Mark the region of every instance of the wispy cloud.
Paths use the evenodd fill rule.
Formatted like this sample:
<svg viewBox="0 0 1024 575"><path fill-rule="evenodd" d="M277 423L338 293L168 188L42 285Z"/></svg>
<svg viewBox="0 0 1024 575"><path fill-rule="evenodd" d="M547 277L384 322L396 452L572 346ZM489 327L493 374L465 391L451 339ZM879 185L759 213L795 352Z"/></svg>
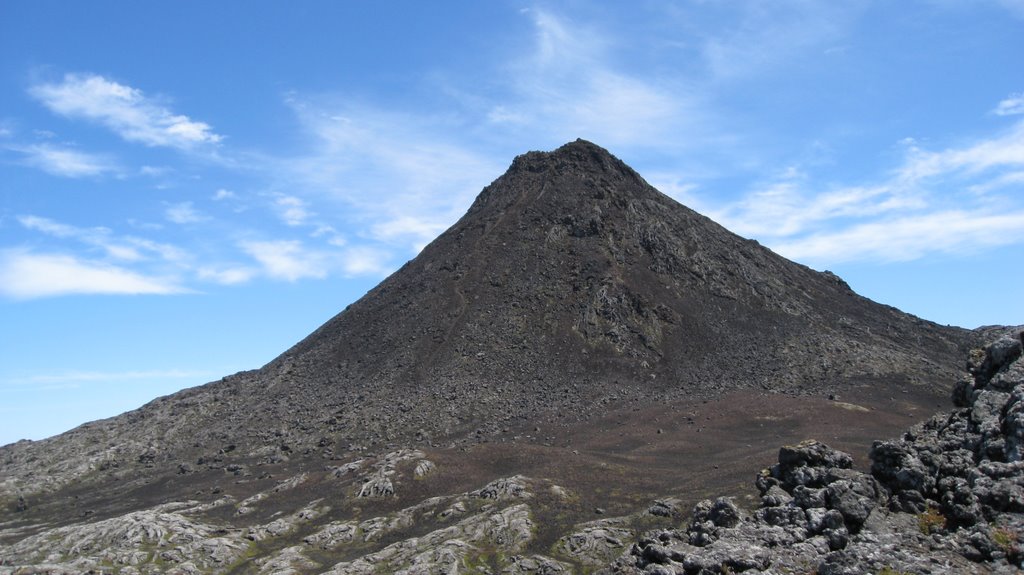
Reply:
<svg viewBox="0 0 1024 575"><path fill-rule="evenodd" d="M259 263L267 276L292 282L306 278L322 278L327 276L329 269L329 258L321 252L309 250L299 240L275 240L273 241L245 241L240 244L241 249Z"/></svg>
<svg viewBox="0 0 1024 575"><path fill-rule="evenodd" d="M59 82L39 84L31 87L30 93L52 111L70 118L81 118L102 124L126 140L148 145L190 149L198 145L215 144L222 140L222 136L214 132L208 124L173 112L158 101L145 95L141 90L93 74L68 74Z"/></svg>
<svg viewBox="0 0 1024 575"><path fill-rule="evenodd" d="M862 223L832 232L824 232L793 240L772 244L772 248L788 258L799 260L838 262L867 260L878 262L907 261L938 253L960 255L973 253L980 249L1021 243L1024 229L1024 211L997 213L981 210L953 210L932 213L908 214L902 217Z"/></svg>
<svg viewBox="0 0 1024 575"><path fill-rule="evenodd" d="M155 294L163 295L187 292L174 279L148 276L103 262L80 259L70 255L53 253L38 253L17 249L0 251L0 295L14 299L30 299L79 294L113 294L124 295Z"/></svg>
<svg viewBox="0 0 1024 575"><path fill-rule="evenodd" d="M298 197L281 194L276 194L273 204L281 220L288 226L299 226L305 224L309 218L314 215L309 209L306 201Z"/></svg>
<svg viewBox="0 0 1024 575"><path fill-rule="evenodd" d="M611 56L616 46L607 31L568 21L549 11L532 10L527 12L533 21L535 32L533 49L526 57L509 65L512 80L502 91L502 97L493 100L486 116L490 123L512 133L543 133L558 143L582 137L616 148L631 146L653 147L674 145L679 133L694 133L701 117L693 112L694 102L685 84L638 75L614 65Z"/></svg>
<svg viewBox="0 0 1024 575"><path fill-rule="evenodd" d="M911 141L902 163L893 170L890 177L870 185L822 188L798 170L789 170L775 180L755 187L743 198L712 211L710 215L737 233L757 237L785 256L810 262L825 263L858 260L885 261L908 261L935 253L966 254L991 247L1024 244L1024 213L1017 202L990 194L997 190L1019 187L1024 181L1024 122L1018 122L1002 133L956 147L936 151L924 149Z"/></svg>
<svg viewBox="0 0 1024 575"><path fill-rule="evenodd" d="M993 112L994 114L1002 116L1024 114L1024 93L1017 93L999 102Z"/></svg>
<svg viewBox="0 0 1024 575"><path fill-rule="evenodd" d="M432 230L444 230L461 215L478 192L501 171L503 165L469 142L452 137L459 129L450 119L414 116L351 103L313 98L306 100L293 96L290 102L303 126L315 143L309 155L280 160L275 163L282 187L301 190L305 195L342 206L334 212L341 215L326 225L339 224L355 231L354 235L404 250L414 250L433 237ZM294 195L279 197L278 214L287 223L310 223L308 200ZM326 222L316 221L319 229Z"/></svg>
<svg viewBox="0 0 1024 575"><path fill-rule="evenodd" d="M299 240L268 240L264 241L244 241L238 246L260 264L263 275L271 278L293 282L308 278L320 279L334 273L340 273L346 276L383 276L394 270L391 251L371 245L346 246L327 250L308 247Z"/></svg>
<svg viewBox="0 0 1024 575"><path fill-rule="evenodd" d="M105 156L83 152L72 148L56 146L49 144L36 144L27 146L8 146L8 149L24 154L26 164L57 176L74 178L93 177L117 171L116 164Z"/></svg>
<svg viewBox="0 0 1024 575"><path fill-rule="evenodd" d="M188 224L201 222L210 219L196 209L191 201L186 201L167 205L165 212L165 216L168 221L178 224Z"/></svg>
<svg viewBox="0 0 1024 575"><path fill-rule="evenodd" d="M234 265L235 266L206 266L200 267L197 271L197 276L200 280L207 281L223 285L236 285L245 283L249 281L258 274L258 270L251 267Z"/></svg>
<svg viewBox="0 0 1024 575"><path fill-rule="evenodd" d="M132 236L116 236L109 228L101 227L83 228L59 222L48 218L32 215L21 215L16 218L20 224L27 229L39 232L60 239L71 239L102 250L107 257L126 262L133 262L148 259L152 254L168 262L182 262L189 257L182 249L172 245Z"/></svg>
<svg viewBox="0 0 1024 575"><path fill-rule="evenodd" d="M1024 121L1019 121L1005 134L986 139L963 147L947 149L942 151L927 151L912 145L909 151L909 157L898 173L900 177L909 182L917 182L927 178L942 177L968 176L1009 167L1024 167Z"/></svg>
<svg viewBox="0 0 1024 575"><path fill-rule="evenodd" d="M31 375L11 378L4 382L4 386L17 385L52 385L56 384L73 385L88 383L98 383L121 382L137 380L188 379L204 379L217 376L217 372L177 369L169 369L167 370L152 370L111 372L89 371L68 371L56 373Z"/></svg>
<svg viewBox="0 0 1024 575"><path fill-rule="evenodd" d="M383 276L394 270L390 262L390 253L382 250L371 247L362 246L346 249L341 254L341 265L343 273L348 276Z"/></svg>
<svg viewBox="0 0 1024 575"><path fill-rule="evenodd" d="M438 221L411 215L400 215L372 226L371 233L373 237L386 241L390 241L399 238L412 238L419 241L414 245L417 252L448 227L447 222Z"/></svg>

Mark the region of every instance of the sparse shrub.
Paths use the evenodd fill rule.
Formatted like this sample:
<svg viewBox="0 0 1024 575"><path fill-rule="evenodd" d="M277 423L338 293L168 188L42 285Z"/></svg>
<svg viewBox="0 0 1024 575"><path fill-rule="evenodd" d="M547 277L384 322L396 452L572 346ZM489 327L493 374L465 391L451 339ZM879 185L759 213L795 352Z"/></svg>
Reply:
<svg viewBox="0 0 1024 575"><path fill-rule="evenodd" d="M991 536L992 541L1002 549L1005 553L1010 554L1014 549L1018 541L1018 536L1015 532L1005 528L997 528L992 531Z"/></svg>
<svg viewBox="0 0 1024 575"><path fill-rule="evenodd" d="M877 575L912 575L908 572L898 571L893 568L888 566L884 566L878 573Z"/></svg>
<svg viewBox="0 0 1024 575"><path fill-rule="evenodd" d="M947 521L946 517L942 515L941 511L935 507L929 506L927 510L917 515L918 523L921 533L928 535L939 532L946 528Z"/></svg>

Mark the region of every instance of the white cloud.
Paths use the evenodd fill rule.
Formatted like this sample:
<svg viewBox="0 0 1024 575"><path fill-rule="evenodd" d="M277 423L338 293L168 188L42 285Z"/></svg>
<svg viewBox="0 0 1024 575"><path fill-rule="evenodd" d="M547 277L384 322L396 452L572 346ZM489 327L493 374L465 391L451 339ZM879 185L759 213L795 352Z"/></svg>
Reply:
<svg viewBox="0 0 1024 575"><path fill-rule="evenodd" d="M28 229L39 231L56 237L65 238L76 237L84 235L104 235L110 232L104 228L97 228L93 230L86 230L65 224L60 223L50 219L36 216L24 215L17 218L22 225Z"/></svg>
<svg viewBox="0 0 1024 575"><path fill-rule="evenodd" d="M303 224L314 214L308 210L306 202L298 197L278 194L274 201L274 205L281 220L289 226L298 226Z"/></svg>
<svg viewBox="0 0 1024 575"><path fill-rule="evenodd" d="M26 155L25 163L53 175L72 178L93 177L116 171L116 167L113 162L102 156L47 144L39 144L23 147L12 147L8 148Z"/></svg>
<svg viewBox="0 0 1024 575"><path fill-rule="evenodd" d="M319 279L339 271L346 276L383 276L393 271L390 252L386 249L378 246L364 245L346 247L340 251L335 250L325 251L308 248L297 240L272 240L270 241L246 241L239 244L241 249L261 264L263 274L274 279L279 279L292 282L307 278Z"/></svg>
<svg viewBox="0 0 1024 575"><path fill-rule="evenodd" d="M306 278L325 278L329 270L329 260L324 254L314 251L307 250L299 240L276 240L274 241L246 241L239 244L243 251L260 263L267 276L276 279L281 279L291 282Z"/></svg>
<svg viewBox="0 0 1024 575"><path fill-rule="evenodd" d="M899 171L899 177L908 182L913 182L939 176L948 177L959 175L973 175L983 171L1024 166L1024 121L1020 121L1005 134L977 142L961 148L954 148L936 152L923 150L915 146L910 147L908 159Z"/></svg>
<svg viewBox="0 0 1024 575"><path fill-rule="evenodd" d="M187 291L172 279L145 276L126 269L101 262L81 260L69 255L59 254L40 254L22 250L7 250L0 253L0 294L12 299L29 299L79 294L161 294L175 294Z"/></svg>
<svg viewBox="0 0 1024 575"><path fill-rule="evenodd" d="M310 237L317 238L326 238L327 243L336 247L341 247L347 245L347 239L332 226L323 224L320 224L310 235Z"/></svg>
<svg viewBox="0 0 1024 575"><path fill-rule="evenodd" d="M382 250L370 247L354 247L344 251L342 258L342 269L347 276L359 276L363 275L378 276L384 276L394 270L389 262L391 254Z"/></svg>
<svg viewBox="0 0 1024 575"><path fill-rule="evenodd" d="M218 189L211 198L216 201L221 201L236 198L236 194L230 190L224 189Z"/></svg>
<svg viewBox="0 0 1024 575"><path fill-rule="evenodd" d="M172 171L169 167L160 167L144 165L139 170L139 174L144 176L153 177L160 177L166 175Z"/></svg>
<svg viewBox="0 0 1024 575"><path fill-rule="evenodd" d="M969 186L968 189L972 193L980 195L987 194L997 189L1019 184L1024 184L1024 171L1009 171L990 180Z"/></svg>
<svg viewBox="0 0 1024 575"><path fill-rule="evenodd" d="M742 199L721 209L708 211L708 215L731 230L742 235L762 237L784 237L804 233L814 229L825 223L851 218L871 217L906 209L925 206L923 200L913 193L906 193L887 184L874 186L842 188L826 192L817 192L808 189L807 181L784 179L759 187Z"/></svg>
<svg viewBox="0 0 1024 575"><path fill-rule="evenodd" d="M1003 116L1012 115L1024 114L1024 93L1017 93L999 102L993 112L997 115Z"/></svg>
<svg viewBox="0 0 1024 575"><path fill-rule="evenodd" d="M164 261L176 263L183 263L191 259L191 255L184 250L173 245L136 237L132 236L125 236L120 240L130 245L158 255Z"/></svg>
<svg viewBox="0 0 1024 575"><path fill-rule="evenodd" d="M211 281L223 285L235 285L245 283L252 279L257 274L257 270L250 267L236 266L234 267L202 267L197 270L198 277L202 280Z"/></svg>
<svg viewBox="0 0 1024 575"><path fill-rule="evenodd" d="M73 239L89 245L101 248L106 251L108 256L119 260L134 261L142 259L142 255L135 249L113 238L110 230L102 227L90 228L81 228L57 222L47 218L29 215L23 215L16 217L23 227L62 239Z"/></svg>
<svg viewBox="0 0 1024 575"><path fill-rule="evenodd" d="M1024 243L1024 212L1015 211L1016 203L990 195L992 191L1018 187L1024 180L1024 122L1018 123L1002 134L939 151L926 150L910 139L905 159L889 178L873 185L842 187L823 192L803 174L790 172L773 181L757 187L740 200L710 212L710 216L737 233L759 238L787 257L826 263L856 260L907 261L933 253L964 254L991 247Z"/></svg>
<svg viewBox="0 0 1024 575"><path fill-rule="evenodd" d="M168 205L165 211L165 217L173 223L180 224L186 224L202 222L209 218L195 209L191 201L184 202Z"/></svg>
<svg viewBox="0 0 1024 575"><path fill-rule="evenodd" d="M71 239L103 250L108 257L118 260L132 262L148 259L146 253L155 254L167 262L185 262L190 256L183 250L175 246L132 236L115 237L111 230L104 227L82 228L58 222L48 218L30 215L21 215L16 218L21 225L27 229L40 232L59 239Z"/></svg>
<svg viewBox="0 0 1024 575"><path fill-rule="evenodd" d="M581 137L615 148L630 146L653 147L678 145L680 133L695 134L702 119L693 110L694 103L684 86L667 82L659 83L615 67L609 54L616 48L606 39L610 36L603 30L589 29L576 23L570 23L547 11L530 10L537 36L533 52L511 66L515 80L506 87L504 98L493 103L486 114L487 120L508 130L519 130L525 134L541 132L560 143Z"/></svg>
<svg viewBox="0 0 1024 575"><path fill-rule="evenodd" d="M100 383L134 380L177 379L200 379L214 377L218 374L214 372L174 369L167 370L155 370L112 372L82 371L70 371L47 374L39 374L11 379L4 383L19 385Z"/></svg>
<svg viewBox="0 0 1024 575"><path fill-rule="evenodd" d="M933 213L913 214L903 217L860 224L832 232L825 232L794 240L771 243L770 247L786 257L797 260L834 263L846 261L865 260L877 262L906 261L917 259L933 253L962 254L971 253L985 248L1017 244L1021 242L1024 229L1024 212L997 214L980 211L953 210Z"/></svg>
<svg viewBox="0 0 1024 575"><path fill-rule="evenodd" d="M273 163L276 175L282 178L277 187L302 190L305 195L316 194L318 202L340 203L345 208L332 210L338 220L331 221L352 230L351 236L362 236L415 249L424 243L424 229L443 230L461 215L481 189L503 170L506 164L493 161L479 148L452 138L459 128L448 119L416 117L343 103L304 101L293 98L290 102L304 126L317 140L312 154ZM277 207L285 221L308 223L307 199L296 196L282 196L290 199ZM418 221L414 227L400 224ZM335 236L335 245L345 241ZM326 223L317 220L318 230Z"/></svg>
<svg viewBox="0 0 1024 575"><path fill-rule="evenodd" d="M450 224L432 219L426 219L410 215L402 215L374 225L371 229L372 234L375 238L385 241L389 241L399 238L412 238L416 241L415 248L417 252L447 228Z"/></svg>
<svg viewBox="0 0 1024 575"><path fill-rule="evenodd" d="M97 122L112 130L126 140L137 142L150 146L163 146L187 149L200 145L218 143L222 138L207 124L173 112L146 95L140 90L107 79L101 76L88 74L66 74L61 82L34 85L29 92L52 111L70 118L81 118Z"/></svg>

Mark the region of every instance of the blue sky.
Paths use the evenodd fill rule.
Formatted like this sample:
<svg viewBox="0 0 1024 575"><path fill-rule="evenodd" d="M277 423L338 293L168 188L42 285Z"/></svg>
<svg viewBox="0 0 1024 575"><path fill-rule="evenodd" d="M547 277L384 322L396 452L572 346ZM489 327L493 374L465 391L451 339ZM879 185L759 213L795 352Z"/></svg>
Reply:
<svg viewBox="0 0 1024 575"><path fill-rule="evenodd" d="M61 2L26 0L0 3L0 281L0 443L55 434L88 420L115 415L161 395L264 364L371 288L459 217L482 187L501 174L517 153L550 149L582 136L609 149L664 192L732 229L812 268L833 270L868 297L937 322L966 326L1024 323L1024 251L1024 2L1016 0L869 2L255 2Z"/></svg>

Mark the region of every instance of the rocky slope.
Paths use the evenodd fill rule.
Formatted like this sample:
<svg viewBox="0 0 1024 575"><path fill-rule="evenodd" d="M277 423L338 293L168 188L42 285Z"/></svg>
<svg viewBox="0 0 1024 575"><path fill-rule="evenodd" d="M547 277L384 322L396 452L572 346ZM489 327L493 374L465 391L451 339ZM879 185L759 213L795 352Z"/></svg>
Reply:
<svg viewBox="0 0 1024 575"><path fill-rule="evenodd" d="M0 448L0 486L7 494L55 489L73 482L102 480L119 471L157 475L196 461L291 458L299 454L321 457L414 445L443 445L495 436L508 428L528 429L551 419L585 420L606 411L608 404L716 397L738 389L818 396L860 386L885 391L903 385L941 381L953 375L960 358L976 339L972 332L935 325L856 295L839 277L800 266L728 231L652 188L634 171L599 146L579 140L550 153L532 152L516 158L507 173L483 190L465 216L397 272L266 367L156 400L140 409L39 442L22 442Z"/></svg>

